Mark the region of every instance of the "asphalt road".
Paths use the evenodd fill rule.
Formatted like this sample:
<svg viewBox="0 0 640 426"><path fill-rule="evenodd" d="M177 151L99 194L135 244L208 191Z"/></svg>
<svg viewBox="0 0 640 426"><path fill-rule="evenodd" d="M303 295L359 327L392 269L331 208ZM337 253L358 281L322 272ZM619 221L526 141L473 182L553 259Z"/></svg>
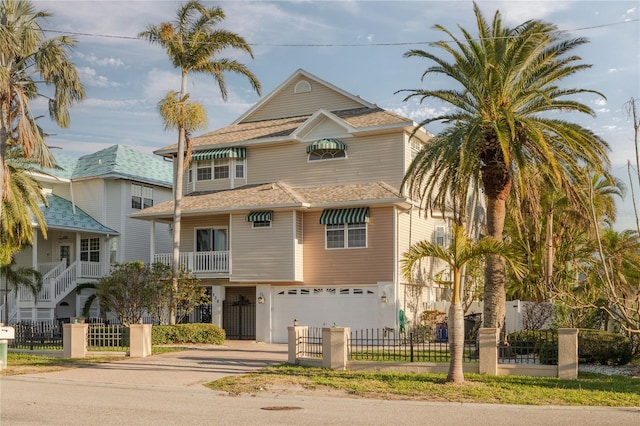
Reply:
<svg viewBox="0 0 640 426"><path fill-rule="evenodd" d="M640 408L572 407L444 403L420 401L393 401L351 398L313 397L306 395L268 395L232 397L206 389L202 384L230 374L243 374L273 363L283 362L286 358L286 346L239 342L226 347L208 348L116 362L57 372L1 377L0 382L0 422L1 426L24 425L308 425L437 425L627 425L640 426Z"/></svg>

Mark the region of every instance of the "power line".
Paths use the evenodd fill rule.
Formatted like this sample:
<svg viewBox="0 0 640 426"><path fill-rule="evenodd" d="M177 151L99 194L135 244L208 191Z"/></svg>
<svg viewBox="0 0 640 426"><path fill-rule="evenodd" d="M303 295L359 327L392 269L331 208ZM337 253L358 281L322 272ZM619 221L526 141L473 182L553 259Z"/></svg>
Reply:
<svg viewBox="0 0 640 426"><path fill-rule="evenodd" d="M432 41L415 41L413 42L391 42L369 43L247 43L251 46L256 47L376 47L397 46L420 45L436 43ZM93 33L67 31L47 29L42 29L42 31L56 34L87 37L129 40L144 40L140 37L134 36L116 35ZM556 30L555 33L568 33L621 25L627 24L640 21L640 19L632 19L623 21L577 28L568 30Z"/></svg>

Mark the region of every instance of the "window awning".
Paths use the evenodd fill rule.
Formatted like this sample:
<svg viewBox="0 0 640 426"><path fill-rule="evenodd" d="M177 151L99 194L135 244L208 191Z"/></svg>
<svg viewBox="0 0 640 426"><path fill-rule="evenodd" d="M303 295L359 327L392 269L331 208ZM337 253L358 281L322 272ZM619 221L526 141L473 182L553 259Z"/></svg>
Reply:
<svg viewBox="0 0 640 426"><path fill-rule="evenodd" d="M336 209L325 209L320 216L320 224L329 225L333 224L356 223L369 222L369 207L364 207L362 208Z"/></svg>
<svg viewBox="0 0 640 426"><path fill-rule="evenodd" d="M336 139L330 138L323 138L325 139L320 139L307 146L306 150L308 154L313 151L320 150L346 150L347 148L346 144Z"/></svg>
<svg viewBox="0 0 640 426"><path fill-rule="evenodd" d="M246 217L246 221L249 222L255 222L272 221L273 215L273 211L253 211L255 212L250 212Z"/></svg>
<svg viewBox="0 0 640 426"><path fill-rule="evenodd" d="M192 161L198 161L214 159L227 158L246 158L246 148L219 148L215 149L199 151L192 153Z"/></svg>

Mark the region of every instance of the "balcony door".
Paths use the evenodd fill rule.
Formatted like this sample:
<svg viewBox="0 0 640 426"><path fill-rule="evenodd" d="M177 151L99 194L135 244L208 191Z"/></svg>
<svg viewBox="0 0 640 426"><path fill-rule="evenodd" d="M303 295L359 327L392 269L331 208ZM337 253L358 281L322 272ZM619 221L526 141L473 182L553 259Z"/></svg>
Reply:
<svg viewBox="0 0 640 426"><path fill-rule="evenodd" d="M204 228L196 230L196 252L226 251L228 250L227 228Z"/></svg>

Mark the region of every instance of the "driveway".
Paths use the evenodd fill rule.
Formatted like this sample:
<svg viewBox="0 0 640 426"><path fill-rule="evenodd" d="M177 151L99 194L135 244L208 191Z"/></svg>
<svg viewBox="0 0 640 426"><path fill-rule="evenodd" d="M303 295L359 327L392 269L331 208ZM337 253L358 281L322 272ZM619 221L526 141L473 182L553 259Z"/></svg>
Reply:
<svg viewBox="0 0 640 426"><path fill-rule="evenodd" d="M421 401L394 401L354 398L335 398L323 396L269 394L254 396L231 397L205 388L202 384L228 375L248 373L267 365L286 362L286 345L261 344L253 342L228 342L223 347L201 347L187 351L158 355L142 359L133 359L56 372L3 377L0 382L0 422L3 426L22 425L329 425L347 424L354 425L424 424L471 425L636 425L640 424L640 408L564 407L447 403Z"/></svg>

